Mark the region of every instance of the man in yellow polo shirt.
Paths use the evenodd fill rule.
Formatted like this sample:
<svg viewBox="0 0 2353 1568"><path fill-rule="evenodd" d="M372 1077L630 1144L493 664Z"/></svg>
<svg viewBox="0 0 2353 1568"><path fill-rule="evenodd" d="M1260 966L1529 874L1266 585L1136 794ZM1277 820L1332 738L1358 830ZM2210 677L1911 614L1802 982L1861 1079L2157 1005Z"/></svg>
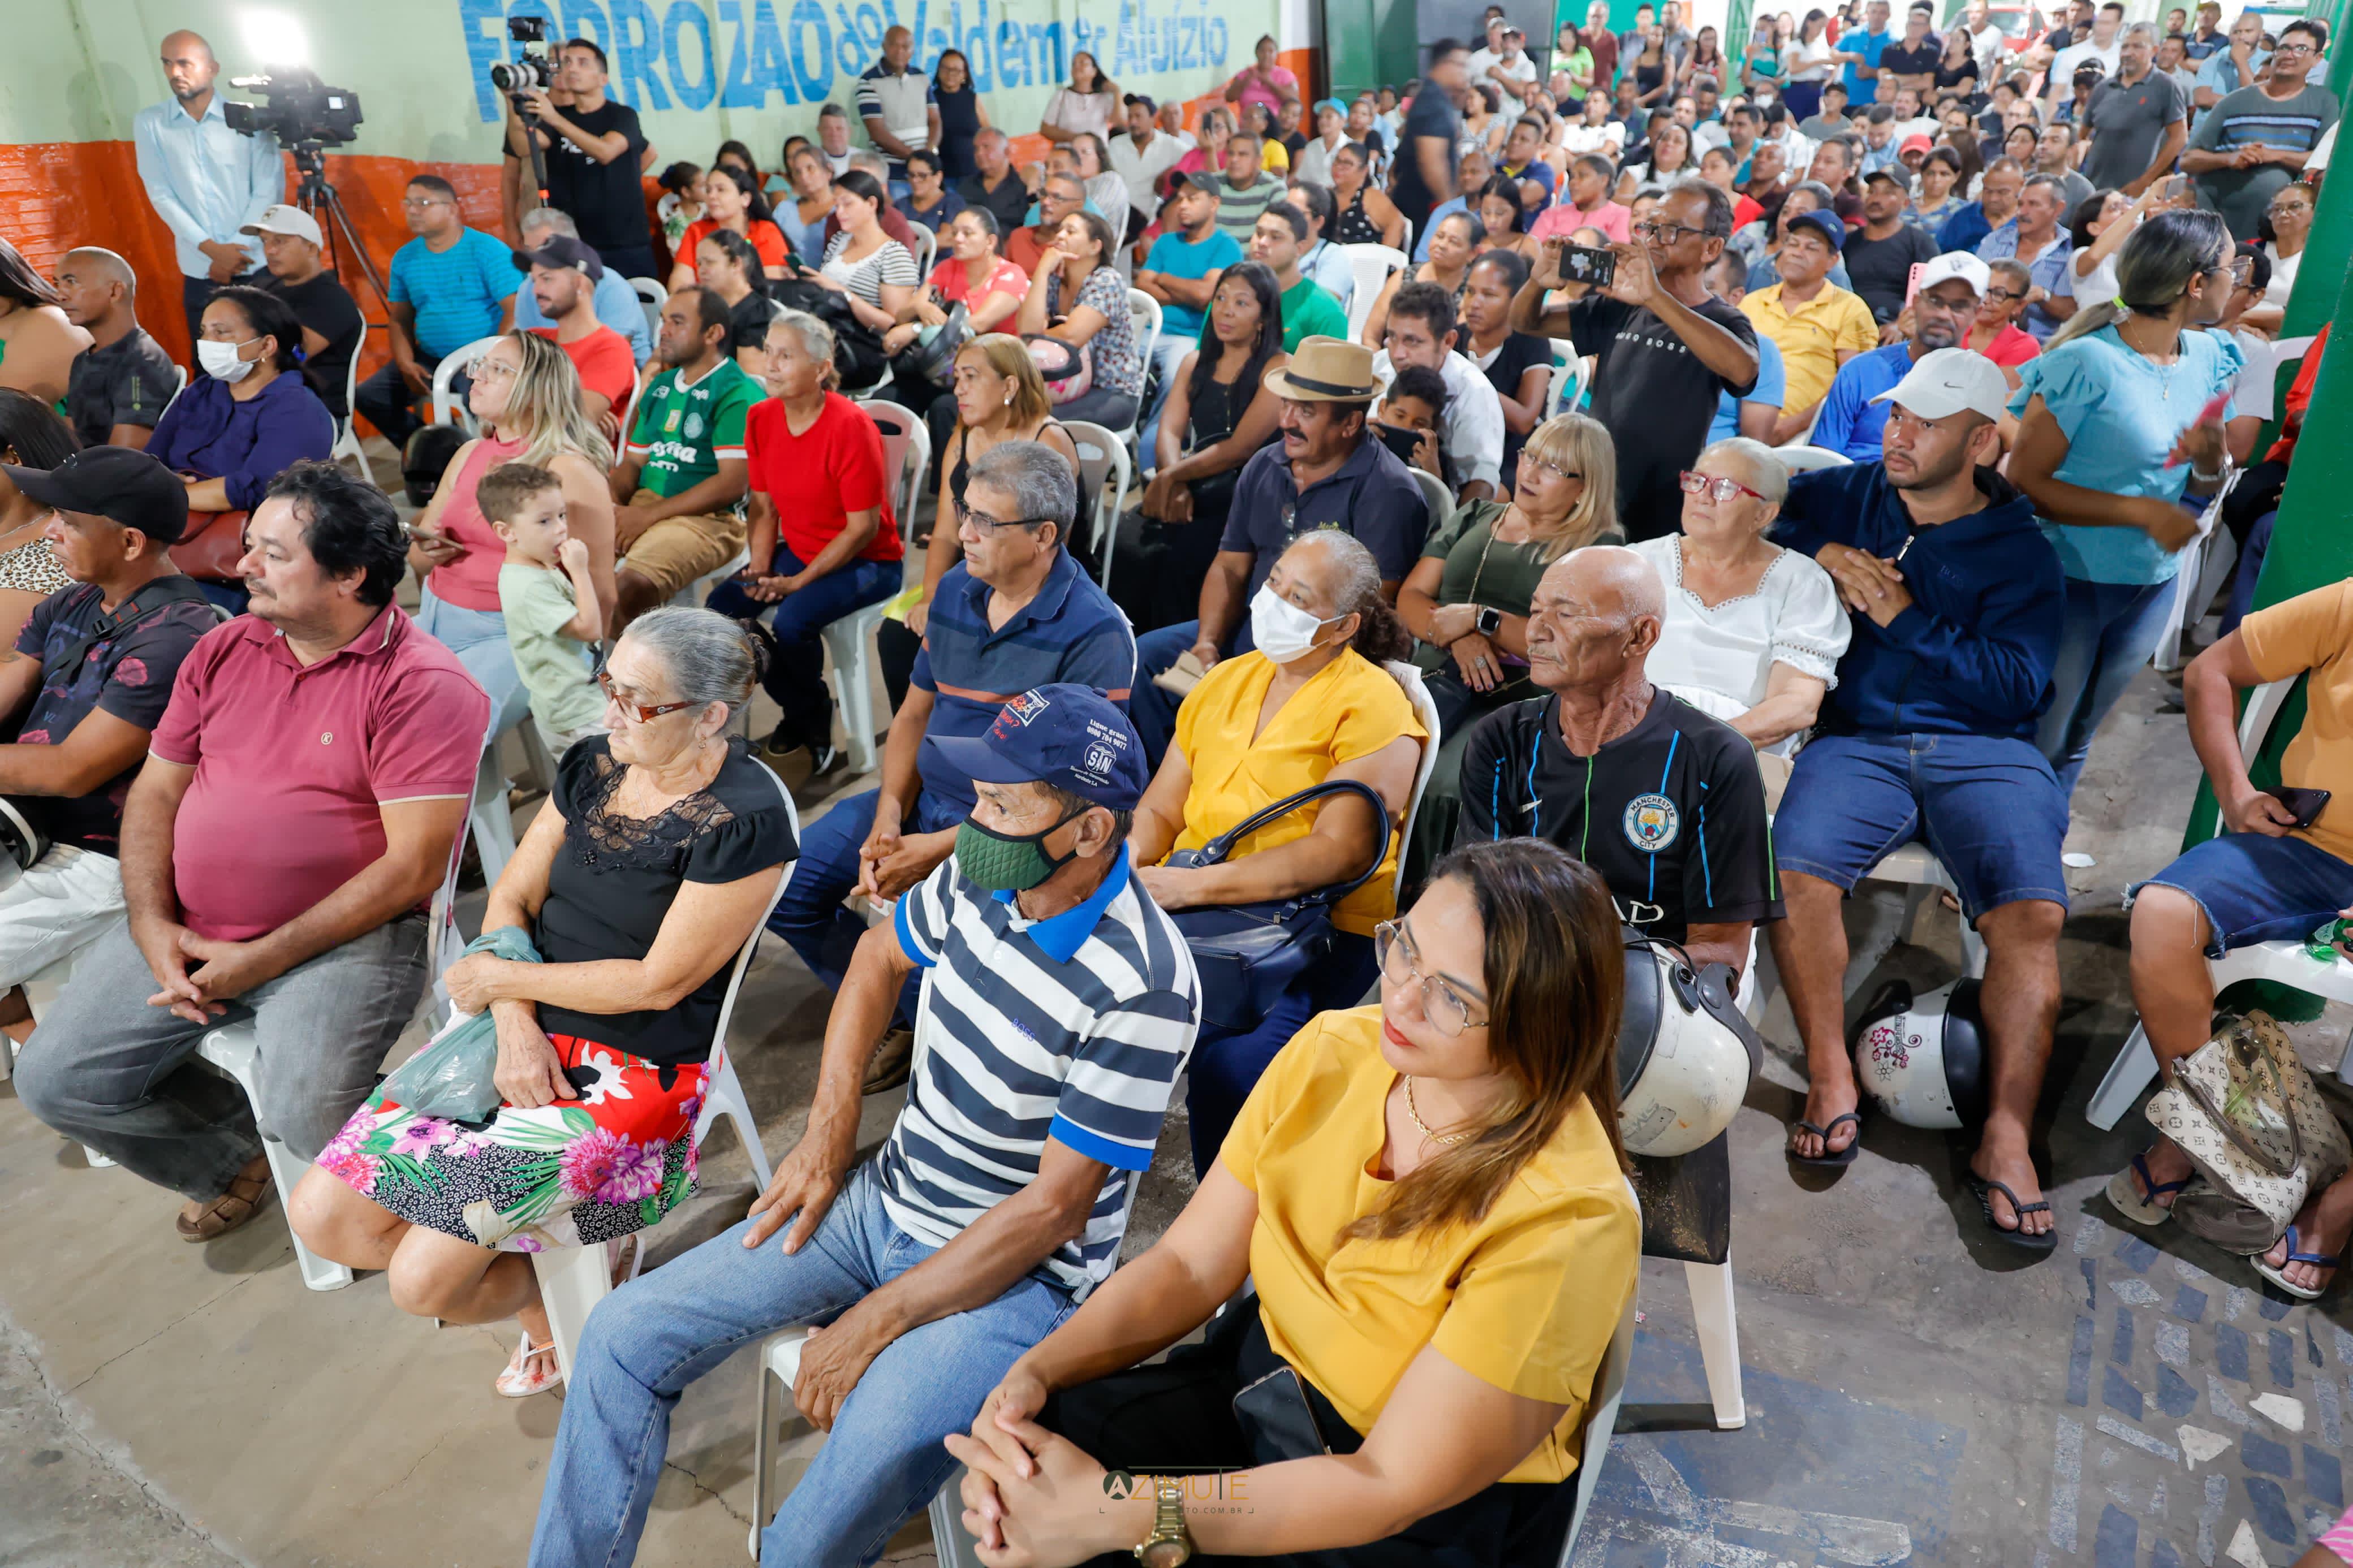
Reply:
<svg viewBox="0 0 2353 1568"><path fill-rule="evenodd" d="M1852 358L1878 346L1878 331L1869 308L1856 294L1830 283L1828 274L1841 250L1845 225L1830 211L1815 210L1788 220L1777 267L1781 281L1746 295L1739 303L1760 336L1772 338L1781 353L1787 383L1782 409L1770 439L1778 446L1798 437L1809 428L1840 367Z"/></svg>

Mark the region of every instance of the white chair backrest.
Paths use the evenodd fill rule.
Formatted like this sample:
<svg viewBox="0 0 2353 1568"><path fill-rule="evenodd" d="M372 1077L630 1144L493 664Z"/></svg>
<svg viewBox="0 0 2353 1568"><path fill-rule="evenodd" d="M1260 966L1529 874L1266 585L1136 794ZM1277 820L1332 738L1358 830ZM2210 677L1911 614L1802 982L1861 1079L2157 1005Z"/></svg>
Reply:
<svg viewBox="0 0 2353 1568"><path fill-rule="evenodd" d="M2292 677L2253 688L2246 701L2239 730L2239 738L2243 760L2252 761L2261 750L2272 727L2294 686L2295 678Z"/></svg>
<svg viewBox="0 0 2353 1568"><path fill-rule="evenodd" d="M1337 247L1348 260L1355 285L1348 313L1349 341L1357 341L1388 275L1409 265L1409 258L1405 253L1380 244L1358 244Z"/></svg>
<svg viewBox="0 0 2353 1568"><path fill-rule="evenodd" d="M646 276L627 279L639 300L645 314L649 333L658 338L660 311L668 298L668 289L661 281Z"/></svg>
<svg viewBox="0 0 2353 1568"><path fill-rule="evenodd" d="M785 863L776 886L760 917L735 958L717 1016L710 1058L712 1071L715 1073L726 1059L725 1044L729 1024L744 979L768 920L794 874L797 859ZM796 846L801 841L801 826L792 795L766 765L754 757L754 762L776 786L789 817Z"/></svg>
<svg viewBox="0 0 2353 1568"><path fill-rule="evenodd" d="M1072 539L1068 544L1076 552L1092 545L1098 552L1098 581L1107 594L1120 502L1129 485L1133 470L1125 446L1119 434L1090 421L1063 421L1063 428L1070 434L1078 452L1082 486L1093 499L1092 515L1080 523L1092 537Z"/></svg>
<svg viewBox="0 0 2353 1568"><path fill-rule="evenodd" d="M431 396L436 423L459 422L470 436L479 434L479 422L451 391L453 380L501 340L493 334L466 343L445 357L436 368L432 382Z"/></svg>
<svg viewBox="0 0 2353 1568"><path fill-rule="evenodd" d="M1409 260L1414 251L1416 234L1415 225L1410 218L1403 219L1403 233L1401 240L1401 248L1403 253Z"/></svg>
<svg viewBox="0 0 2353 1568"><path fill-rule="evenodd" d="M159 412L159 422L163 414L168 414L172 405L185 390L190 379L186 366L174 364L176 380L174 391L163 410ZM355 371L358 355L355 351L353 357L353 367ZM347 407L349 395L347 392Z"/></svg>
<svg viewBox="0 0 2353 1568"><path fill-rule="evenodd" d="M1392 901L1401 898L1407 859L1419 807L1435 769L1444 739L1439 711L1421 672L1415 665L1400 660L1386 661L1385 668L1404 689L1427 732L1403 824Z"/></svg>
<svg viewBox="0 0 2353 1568"><path fill-rule="evenodd" d="M1157 339L1162 331L1163 314L1160 302L1144 290L1131 287L1128 290L1134 332L1142 362L1147 367L1152 363Z"/></svg>
<svg viewBox="0 0 2353 1568"><path fill-rule="evenodd" d="M927 279L933 268L937 252L938 237L936 231L919 222L910 225L916 243L913 254L919 280Z"/></svg>
<svg viewBox="0 0 2353 1568"><path fill-rule="evenodd" d="M1578 1467L1573 1477L1575 1501L1571 1521L1558 1557L1558 1568L1571 1568L1582 1526L1598 1487L1614 1430L1632 1352L1638 1318L1639 1288L1630 1289L1616 1330L1597 1372L1586 1408Z"/></svg>
<svg viewBox="0 0 2353 1568"><path fill-rule="evenodd" d="M1542 411L1542 418L1549 418L1560 413L1575 411L1583 393L1585 375L1584 361L1578 354L1572 339L1553 338L1548 340L1556 358L1561 362L1555 366L1548 386L1546 402Z"/></svg>
<svg viewBox="0 0 2353 1568"><path fill-rule="evenodd" d="M883 437L887 468L892 476L891 482L892 503L902 539L912 542L914 530L913 515L931 461L929 431L922 419L899 405L874 399L859 404L876 424Z"/></svg>
<svg viewBox="0 0 2353 1568"><path fill-rule="evenodd" d="M372 330L364 322L362 337L354 344L346 369L346 381L343 398L345 412L343 418L347 424L353 416L362 353L365 346L367 331Z"/></svg>
<svg viewBox="0 0 2353 1568"><path fill-rule="evenodd" d="M1817 470L1850 465L1851 459L1841 453L1801 442L1795 442L1774 449L1788 470L1793 473Z"/></svg>
<svg viewBox="0 0 2353 1568"><path fill-rule="evenodd" d="M1422 489L1430 512L1427 538L1440 538L1451 528L1455 510L1453 499L1439 478L1419 468L1410 468L1409 471Z"/></svg>

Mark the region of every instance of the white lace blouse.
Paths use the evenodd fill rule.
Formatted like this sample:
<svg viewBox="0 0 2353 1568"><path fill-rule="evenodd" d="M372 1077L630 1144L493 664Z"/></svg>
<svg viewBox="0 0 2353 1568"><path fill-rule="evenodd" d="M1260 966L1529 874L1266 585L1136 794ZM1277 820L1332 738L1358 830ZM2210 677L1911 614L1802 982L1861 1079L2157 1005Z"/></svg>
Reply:
<svg viewBox="0 0 2353 1568"><path fill-rule="evenodd" d="M1779 662L1835 687L1837 663L1848 646L1852 630L1830 574L1814 561L1780 548L1755 590L1709 608L1683 585L1680 535L1669 535L1632 544L1657 567L1665 588L1666 614L1660 641L1648 658L1647 673L1653 682L1681 691L1688 688L1710 693L1731 704L1733 713L1745 712L1765 699L1772 664Z"/></svg>

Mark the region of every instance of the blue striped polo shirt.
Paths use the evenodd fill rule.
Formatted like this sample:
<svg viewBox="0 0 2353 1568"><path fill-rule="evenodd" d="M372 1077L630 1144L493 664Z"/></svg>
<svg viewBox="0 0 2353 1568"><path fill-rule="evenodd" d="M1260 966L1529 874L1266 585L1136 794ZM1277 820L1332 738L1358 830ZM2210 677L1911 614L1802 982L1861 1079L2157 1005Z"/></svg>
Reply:
<svg viewBox="0 0 2353 1568"><path fill-rule="evenodd" d="M912 676L913 684L936 699L917 762L924 791L963 814L976 803L971 781L937 754L935 739L983 735L1010 698L1045 684L1072 682L1092 686L1124 709L1135 673L1135 640L1124 614L1076 564L1067 550L1057 550L1052 567L1032 600L993 630L987 613L993 590L959 562L942 580Z"/></svg>
<svg viewBox="0 0 2353 1568"><path fill-rule="evenodd" d="M1192 957L1175 924L1133 879L1125 848L1099 889L1073 909L1040 921L1023 919L1011 893L984 894L960 875L952 858L897 901L894 918L901 947L923 971L908 1100L878 1161L885 1208L895 1226L928 1246L940 1247L1038 1176L1048 1138L1110 1167L1082 1236L1060 1247L1036 1271L1053 1285L1083 1295L1113 1268L1136 1192L1198 1031L1200 992Z"/></svg>
<svg viewBox="0 0 2353 1568"><path fill-rule="evenodd" d="M437 361L467 343L498 331L502 300L521 291L526 280L512 264L509 246L483 232L466 227L449 249L435 252L421 237L405 243L394 255L388 282L389 300L408 305L415 310L414 340L425 354Z"/></svg>

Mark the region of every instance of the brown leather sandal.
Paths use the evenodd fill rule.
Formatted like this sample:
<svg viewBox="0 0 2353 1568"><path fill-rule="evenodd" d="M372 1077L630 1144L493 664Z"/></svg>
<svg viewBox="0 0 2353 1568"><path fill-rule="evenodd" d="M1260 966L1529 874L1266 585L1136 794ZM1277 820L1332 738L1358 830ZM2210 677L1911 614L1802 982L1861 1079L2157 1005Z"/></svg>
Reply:
<svg viewBox="0 0 2353 1568"><path fill-rule="evenodd" d="M175 1219L175 1227L182 1239L192 1243L207 1242L244 1226L259 1211L273 1187L273 1178L266 1156L257 1156L231 1182L227 1191L208 1202L187 1204Z"/></svg>

